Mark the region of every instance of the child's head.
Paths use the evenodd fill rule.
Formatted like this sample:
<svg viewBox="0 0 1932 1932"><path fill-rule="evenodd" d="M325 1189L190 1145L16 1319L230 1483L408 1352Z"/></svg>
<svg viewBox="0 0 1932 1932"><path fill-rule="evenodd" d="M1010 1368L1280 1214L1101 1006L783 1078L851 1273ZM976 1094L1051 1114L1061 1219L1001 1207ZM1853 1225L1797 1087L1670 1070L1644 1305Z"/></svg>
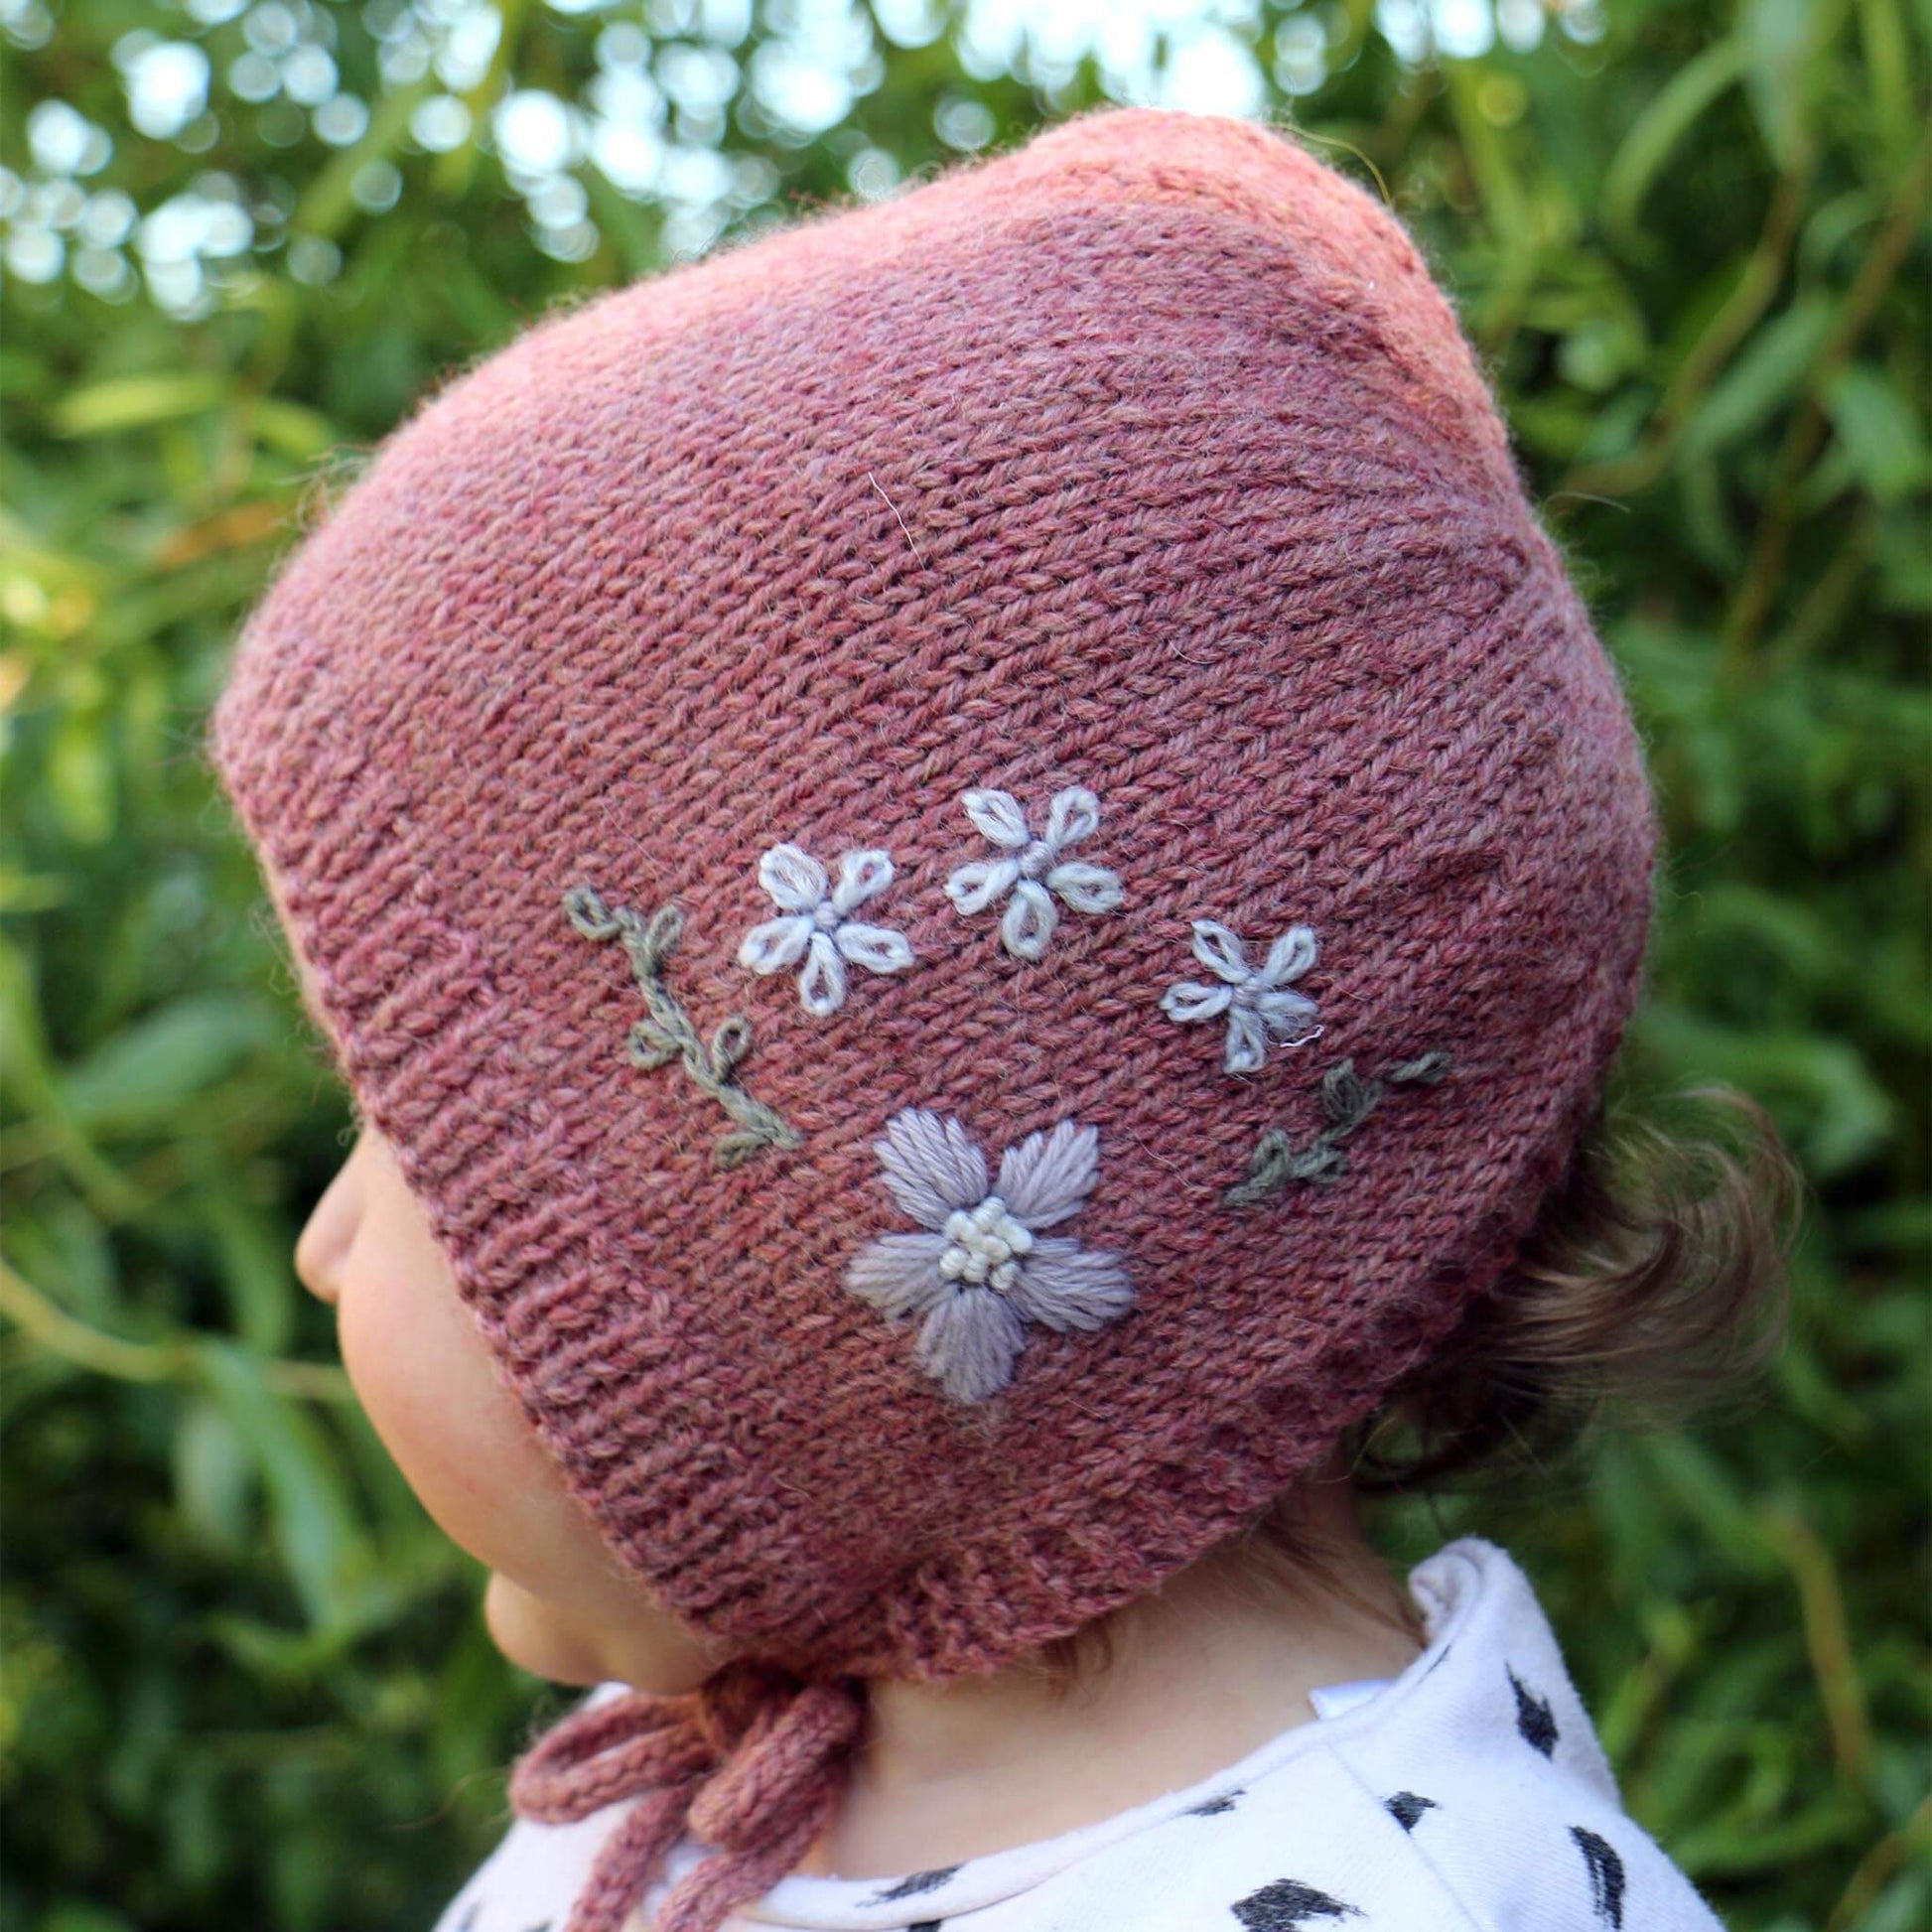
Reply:
<svg viewBox="0 0 1932 1932"><path fill-rule="evenodd" d="M426 401L286 568L245 632L210 748L270 877L316 1005L371 1128L350 1185L396 1218L396 1245L358 1229L342 1284L344 1350L375 1420L445 1525L493 1568L491 1624L511 1653L566 1679L614 1667L590 1632L619 1590L661 1605L664 1648L633 1668L670 1689L729 1657L811 1681L977 1671L1066 1637L1247 1528L1431 1361L1503 1282L1569 1172L1639 990L1659 832L1637 738L1608 662L1528 501L1481 372L1406 233L1374 200L1274 131L1219 119L1100 113L877 207L838 212L553 317ZM304 1242L311 1282L334 1279L345 1238L324 1214ZM448 1268L443 1301L402 1280L407 1256Z"/></svg>

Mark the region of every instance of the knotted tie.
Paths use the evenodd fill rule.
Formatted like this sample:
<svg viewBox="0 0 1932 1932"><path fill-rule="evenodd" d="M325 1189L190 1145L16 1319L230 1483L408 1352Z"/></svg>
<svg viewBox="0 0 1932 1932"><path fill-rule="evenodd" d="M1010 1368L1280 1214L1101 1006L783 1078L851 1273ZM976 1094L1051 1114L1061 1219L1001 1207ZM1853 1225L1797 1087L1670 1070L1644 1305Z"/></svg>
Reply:
<svg viewBox="0 0 1932 1932"><path fill-rule="evenodd" d="M655 1878L666 1854L683 1833L714 1849L667 1896L650 1932L713 1932L737 1906L760 1896L796 1863L823 1829L836 1801L849 1753L865 1728L864 1681L848 1678L816 1685L755 1663L727 1664L696 1691L671 1697L631 1691L597 1706L581 1708L550 1728L512 1767L508 1795L517 1816L547 1824L571 1823L630 1797L639 1800L601 1849L564 1932L617 1932Z"/></svg>

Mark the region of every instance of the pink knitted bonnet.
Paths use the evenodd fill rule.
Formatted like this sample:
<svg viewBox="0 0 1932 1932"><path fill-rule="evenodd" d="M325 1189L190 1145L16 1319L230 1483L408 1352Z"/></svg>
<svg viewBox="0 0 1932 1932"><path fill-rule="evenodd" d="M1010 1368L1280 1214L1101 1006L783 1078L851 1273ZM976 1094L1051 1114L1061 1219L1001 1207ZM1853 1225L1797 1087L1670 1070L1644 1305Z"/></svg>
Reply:
<svg viewBox="0 0 1932 1932"><path fill-rule="evenodd" d="M1638 739L1614 674L1524 490L1483 374L1405 229L1378 201L1268 127L1148 110L1104 110L873 206L840 209L550 316L423 401L285 566L246 625L207 743L249 838L277 878L360 1106L394 1148L509 1386L619 1558L665 1605L743 1659L690 1699L628 1697L567 1718L518 1766L518 1808L557 1818L637 1797L572 1926L616 1926L681 1830L716 1846L658 1921L696 1932L784 1872L819 1830L863 1716L859 1677L984 1671L1122 1603L1259 1517L1493 1285L1565 1165L1639 994L1658 829Z"/></svg>

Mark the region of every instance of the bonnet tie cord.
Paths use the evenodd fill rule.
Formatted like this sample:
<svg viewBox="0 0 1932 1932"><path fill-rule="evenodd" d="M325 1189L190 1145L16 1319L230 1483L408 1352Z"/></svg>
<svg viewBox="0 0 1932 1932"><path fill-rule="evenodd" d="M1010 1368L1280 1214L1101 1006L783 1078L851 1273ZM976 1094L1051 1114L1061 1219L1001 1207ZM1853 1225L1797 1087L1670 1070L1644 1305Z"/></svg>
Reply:
<svg viewBox="0 0 1932 1932"><path fill-rule="evenodd" d="M862 1679L813 1684L750 1663L727 1664L695 1692L665 1697L633 1691L563 1718L514 1763L509 1780L510 1803L516 1815L540 1823L573 1823L627 1797L640 1799L601 1849L564 1932L620 1932L682 1832L714 1849L671 1890L651 1932L714 1932L735 1907L758 1897L787 1872L820 1834L836 1803L849 1754L864 1729L867 1703Z"/></svg>

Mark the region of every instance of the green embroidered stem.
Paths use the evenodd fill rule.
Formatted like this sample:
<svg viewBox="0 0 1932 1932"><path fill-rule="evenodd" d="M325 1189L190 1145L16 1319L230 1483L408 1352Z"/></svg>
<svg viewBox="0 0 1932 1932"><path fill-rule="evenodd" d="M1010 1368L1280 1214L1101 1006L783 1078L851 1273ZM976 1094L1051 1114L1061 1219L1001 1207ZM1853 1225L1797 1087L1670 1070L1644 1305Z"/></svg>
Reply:
<svg viewBox="0 0 1932 1932"><path fill-rule="evenodd" d="M802 1135L735 1081L736 1068L751 1055L752 1026L743 1014L732 1015L719 1025L707 1044L662 981L662 968L682 933L683 913L673 904L664 904L645 922L633 910L608 907L594 889L586 884L564 894L564 909L577 931L591 940L621 939L649 1016L632 1024L625 1043L633 1065L651 1071L680 1060L689 1079L710 1095L740 1124L740 1131L722 1136L713 1153L719 1167L734 1169L769 1145L792 1149L802 1144Z"/></svg>
<svg viewBox="0 0 1932 1932"><path fill-rule="evenodd" d="M1436 1049L1386 1069L1383 1075L1365 1082L1354 1074L1352 1058L1340 1061L1322 1076L1321 1099L1329 1125L1304 1151L1294 1151L1284 1130L1270 1127L1261 1135L1251 1159L1248 1178L1225 1188L1222 1199L1229 1206L1251 1205L1286 1187L1292 1179L1330 1185L1346 1173L1347 1157L1337 1144L1370 1116L1389 1085L1406 1082L1436 1084L1452 1064L1448 1050Z"/></svg>

